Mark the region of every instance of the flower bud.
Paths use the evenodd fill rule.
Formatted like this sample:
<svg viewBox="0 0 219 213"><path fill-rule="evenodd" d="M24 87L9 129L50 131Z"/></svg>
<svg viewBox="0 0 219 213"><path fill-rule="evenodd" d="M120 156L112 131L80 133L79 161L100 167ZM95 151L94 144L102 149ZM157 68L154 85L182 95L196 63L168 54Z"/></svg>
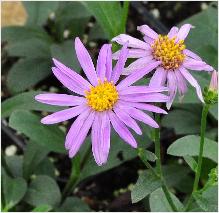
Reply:
<svg viewBox="0 0 219 213"><path fill-rule="evenodd" d="M211 81L209 86L209 90L216 91L214 92L218 92L218 80L217 71L214 70L212 74Z"/></svg>

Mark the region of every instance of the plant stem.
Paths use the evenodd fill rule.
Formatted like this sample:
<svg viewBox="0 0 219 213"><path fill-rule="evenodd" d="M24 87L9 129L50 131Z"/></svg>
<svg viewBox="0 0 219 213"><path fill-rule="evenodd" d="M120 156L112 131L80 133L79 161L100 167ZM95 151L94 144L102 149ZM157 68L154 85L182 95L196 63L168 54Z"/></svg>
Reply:
<svg viewBox="0 0 219 213"><path fill-rule="evenodd" d="M163 177L161 165L161 161L160 144L160 128L156 128L155 131L155 154L157 158L156 163L156 169L159 176L162 181L162 188L165 195L173 211L177 212L178 211L175 205L172 200L171 196L167 187L165 181ZM159 114L155 114L155 119L158 124L159 126L160 124L160 116Z"/></svg>
<svg viewBox="0 0 219 213"><path fill-rule="evenodd" d="M205 132L206 128L206 124L208 112L210 105L206 104L205 104L202 110L201 124L200 141L199 154L198 159L198 163L194 181L192 193L189 199L188 200L187 204L185 208L186 211L189 207L191 203L192 199L192 195L197 191L198 187L198 185L200 177L202 165L203 152L204 148Z"/></svg>

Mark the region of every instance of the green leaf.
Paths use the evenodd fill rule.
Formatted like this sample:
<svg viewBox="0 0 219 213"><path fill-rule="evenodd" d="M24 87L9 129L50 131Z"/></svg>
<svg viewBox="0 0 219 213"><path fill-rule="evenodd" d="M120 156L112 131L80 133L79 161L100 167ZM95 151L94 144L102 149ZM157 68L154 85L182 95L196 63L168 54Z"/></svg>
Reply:
<svg viewBox="0 0 219 213"><path fill-rule="evenodd" d="M28 25L44 25L46 22L50 13L54 12L58 7L59 2L57 1L47 2L46 0L45 2L41 1L37 2L39 1L32 2L24 1L23 3L26 9L28 15L27 24Z"/></svg>
<svg viewBox="0 0 219 213"><path fill-rule="evenodd" d="M36 26L32 27L33 26L12 26L8 27L3 27L1 33L2 31L2 41L6 41L10 43L24 42L30 39L40 39L45 41L51 43L52 41L51 37L40 27Z"/></svg>
<svg viewBox="0 0 219 213"><path fill-rule="evenodd" d="M24 199L27 203L33 206L45 205L49 205L53 207L55 207L60 204L61 196L60 190L55 180L47 176L41 175L43 176L38 176L33 180L31 182L28 189Z"/></svg>
<svg viewBox="0 0 219 213"><path fill-rule="evenodd" d="M196 202L204 211L209 212L217 212L218 208L218 187L217 185L215 186L211 186L206 189L206 190L201 193L198 192L194 194L194 199L195 197Z"/></svg>
<svg viewBox="0 0 219 213"><path fill-rule="evenodd" d="M52 207L48 205L40 205L38 206L31 211L33 212L48 212L52 210Z"/></svg>
<svg viewBox="0 0 219 213"><path fill-rule="evenodd" d="M48 150L60 153L64 153L65 151L63 143L64 143L64 133L56 126L55 125L51 126L41 124L39 116L27 111L25 111L19 110L21 111L17 111L13 112L9 119L9 126L14 129L24 134L28 137L34 142L48 149Z"/></svg>
<svg viewBox="0 0 219 213"><path fill-rule="evenodd" d="M91 40L95 40L100 39L107 40L107 36L106 34L98 23L95 23L93 27L90 29L88 39Z"/></svg>
<svg viewBox="0 0 219 213"><path fill-rule="evenodd" d="M96 164L93 158L92 154L90 154L88 159L82 171L81 172L80 180L81 180L89 176L97 174L118 166L128 160L130 160L136 157L137 157L137 151L131 147L126 143L116 134L114 130L112 130L111 137L111 144L110 151L107 163L101 167ZM141 125L143 134L141 136L137 136L137 134L135 137L138 142L138 146L144 148L144 149L148 147L151 143L150 139L149 139L148 135L149 127L145 125ZM91 142L89 136L82 147L81 152L84 151L86 154L86 150L91 148L89 147ZM83 157L83 152L82 155Z"/></svg>
<svg viewBox="0 0 219 213"><path fill-rule="evenodd" d="M214 21L217 20L217 9L212 7L209 7L208 9L201 12L183 21L183 23L189 23L195 26L195 28L191 30L190 34L189 35L186 39L186 43L187 47L188 48L197 53L205 60L210 64L217 68L217 60L215 60L217 57L217 27L217 23Z"/></svg>
<svg viewBox="0 0 219 213"><path fill-rule="evenodd" d="M146 161L150 161L155 162L157 158L155 154L147 150L141 149L143 148L138 148L138 154L140 158L141 158L143 162Z"/></svg>
<svg viewBox="0 0 219 213"><path fill-rule="evenodd" d="M48 157L47 157L39 163L34 172L34 174L39 175L44 175L48 176L52 178L55 178L55 167L54 165Z"/></svg>
<svg viewBox="0 0 219 213"><path fill-rule="evenodd" d="M25 178L28 179L31 174L33 173L36 168L45 158L48 153L48 150L44 148L46 147L40 146L39 144L30 141L27 145L24 154L23 172Z"/></svg>
<svg viewBox="0 0 219 213"><path fill-rule="evenodd" d="M6 49L8 53L9 56L19 57L38 58L49 58L51 57L50 52L50 43L47 42L47 41L37 38L32 38L25 41L19 42L15 42L8 45Z"/></svg>
<svg viewBox="0 0 219 213"><path fill-rule="evenodd" d="M176 156L198 156L199 152L200 137L199 136L191 135L190 136L186 136L181 138L177 140L172 144L169 147L167 151L168 154ZM203 153L203 157L209 158L215 162L217 162L218 154L217 143L207 138L205 138L204 149Z"/></svg>
<svg viewBox="0 0 219 213"><path fill-rule="evenodd" d="M10 98L9 98L2 102L2 115L1 113L2 118L5 118L11 115L11 113L15 111L16 110L33 110L40 111L55 112L60 110L65 109L64 107L48 105L47 104L43 104L35 100L34 97L39 94L46 93L43 91L29 91L31 92L27 92L21 93Z"/></svg>
<svg viewBox="0 0 219 213"><path fill-rule="evenodd" d="M131 192L131 195L132 203L136 203L138 202L157 189L162 186L161 180L148 170L145 171L139 175L139 177Z"/></svg>
<svg viewBox="0 0 219 213"><path fill-rule="evenodd" d="M21 201L24 196L27 189L27 185L26 181L22 178L11 178L8 176L3 172L2 175L2 183L4 198L5 203L4 210L8 210L15 206L15 205Z"/></svg>
<svg viewBox="0 0 219 213"><path fill-rule="evenodd" d="M155 191L151 193L149 199L151 212L171 212L173 211L167 200L165 195L162 189L160 188ZM178 199L175 195L170 192L171 197L174 203L178 210L183 209L183 205Z"/></svg>
<svg viewBox="0 0 219 213"><path fill-rule="evenodd" d="M122 9L120 3L121 2L100 2L94 1L96 2L82 2L95 17L97 21L105 32L105 33L108 37L110 39L121 33L124 30L122 26L121 28L122 14Z"/></svg>
<svg viewBox="0 0 219 213"><path fill-rule="evenodd" d="M199 133L200 131L200 116L199 112L197 113L196 113L189 111L177 109L170 112L165 116L163 117L162 122L162 126L169 128L174 128L175 132L177 135L184 134L192 134Z"/></svg>
<svg viewBox="0 0 219 213"><path fill-rule="evenodd" d="M197 163L195 159L193 157L189 156L185 156L183 157L186 162L195 173L197 169Z"/></svg>
<svg viewBox="0 0 219 213"><path fill-rule="evenodd" d="M14 178L15 177L23 177L22 169L23 161L23 156L13 155L15 156L5 156L5 160L7 164L7 165L11 172Z"/></svg>
<svg viewBox="0 0 219 213"><path fill-rule="evenodd" d="M80 199L76 197L67 197L63 204L55 210L58 212L90 212L91 210L87 204Z"/></svg>
<svg viewBox="0 0 219 213"><path fill-rule="evenodd" d="M7 79L7 85L9 89L12 93L16 93L21 92L35 85L46 77L51 74L51 63L50 59L40 58L27 58L25 59L21 59L16 63L13 65L9 72Z"/></svg>
<svg viewBox="0 0 219 213"><path fill-rule="evenodd" d="M214 118L214 119L218 120L218 104L214 104L214 105L210 107L209 111L210 113Z"/></svg>
<svg viewBox="0 0 219 213"><path fill-rule="evenodd" d="M71 68L73 68L74 71L79 72L80 72L81 67L76 56L76 53L74 47L74 41L72 40L68 40L60 44L53 44L51 47L51 51L52 57L60 61L67 66Z"/></svg>

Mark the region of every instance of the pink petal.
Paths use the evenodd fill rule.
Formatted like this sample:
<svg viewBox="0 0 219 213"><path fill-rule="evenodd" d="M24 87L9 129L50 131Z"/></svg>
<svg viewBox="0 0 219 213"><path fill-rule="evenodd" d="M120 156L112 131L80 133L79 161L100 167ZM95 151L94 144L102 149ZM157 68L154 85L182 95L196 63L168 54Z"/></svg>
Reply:
<svg viewBox="0 0 219 213"><path fill-rule="evenodd" d="M158 35L156 32L147 25L141 25L143 26L138 26L137 29L139 31L145 35L153 39L157 39Z"/></svg>
<svg viewBox="0 0 219 213"><path fill-rule="evenodd" d="M186 49L182 51L184 52L183 53L188 56L194 59L202 61L200 60L202 60L198 55L191 51L187 49Z"/></svg>
<svg viewBox="0 0 219 213"><path fill-rule="evenodd" d="M140 128L134 119L129 116L129 115L119 108L119 104L117 104L117 106L113 109L116 114L120 120L124 122L127 126L133 129L137 134L141 135L142 133L141 129Z"/></svg>
<svg viewBox="0 0 219 213"><path fill-rule="evenodd" d="M69 151L69 157L71 158L75 156L78 151L80 147L84 141L88 133L88 132L92 125L94 118L95 113L93 112L92 111L85 122L84 122L82 127L80 131L75 139L75 141L73 142Z"/></svg>
<svg viewBox="0 0 219 213"><path fill-rule="evenodd" d="M101 47L97 61L97 65L96 68L98 79L99 77L101 81L103 81L105 76L106 71L106 67L107 57L109 45L107 44L105 44Z"/></svg>
<svg viewBox="0 0 219 213"><path fill-rule="evenodd" d="M172 104L176 94L177 90L177 83L174 71L170 70L169 72L168 70L167 79L167 84L169 89L169 93L170 95L169 100L166 105L167 105L167 109L169 110Z"/></svg>
<svg viewBox="0 0 219 213"><path fill-rule="evenodd" d="M124 45L121 50L119 58L113 70L111 77L111 81L115 82L113 83L116 84L119 79L120 76L124 68L125 64L125 63L127 59L128 54L127 43L125 44Z"/></svg>
<svg viewBox="0 0 219 213"><path fill-rule="evenodd" d="M177 35L177 41L181 40L185 40L185 39L187 36L191 28L193 28L195 27L190 24L183 24L185 25L181 26Z"/></svg>
<svg viewBox="0 0 219 213"><path fill-rule="evenodd" d="M150 81L149 86L156 87L154 86L160 87L158 86L163 86L165 84L167 75L167 71L162 68L163 67L158 67L152 77Z"/></svg>
<svg viewBox="0 0 219 213"><path fill-rule="evenodd" d="M135 71L123 80L117 85L117 89L120 90L131 85L140 79L145 75L152 71L154 69L161 64L161 62L153 61L153 62L148 64L145 68L138 70Z"/></svg>
<svg viewBox="0 0 219 213"><path fill-rule="evenodd" d="M151 50L137 49L127 49L129 50L128 53L128 58L139 58L151 55ZM114 53L113 54L113 59L116 60L120 57L119 56L121 50L118 51Z"/></svg>
<svg viewBox="0 0 219 213"><path fill-rule="evenodd" d="M100 113L96 113L94 121L92 127L91 138L92 136L92 150L94 158L97 164L100 166L106 163L107 161L108 156L110 147L110 122L108 116L106 112L102 112Z"/></svg>
<svg viewBox="0 0 219 213"><path fill-rule="evenodd" d="M84 46L83 44L78 37L75 40L75 48L77 57L81 66L87 77L91 83L92 85L96 86L98 83L97 78L97 74L96 74L94 66L91 58L88 52Z"/></svg>
<svg viewBox="0 0 219 213"><path fill-rule="evenodd" d="M87 119L90 113L91 113L91 109L89 108L88 108L82 112L76 119L71 126L67 134L65 142L65 147L68 151L70 149L72 145L75 141L77 136L81 129L84 123Z"/></svg>
<svg viewBox="0 0 219 213"><path fill-rule="evenodd" d="M85 98L71 95L61 94L45 93L47 94L40 94L36 96L35 95L35 100L37 100L39 102L52 105L63 106L73 106L80 105L86 102L86 100Z"/></svg>
<svg viewBox="0 0 219 213"><path fill-rule="evenodd" d="M121 45L123 45L128 42L128 47L137 48L142 49L149 50L151 49L149 45L144 42L140 40L125 34L121 34L117 36L112 39L112 41L114 41Z"/></svg>
<svg viewBox="0 0 219 213"><path fill-rule="evenodd" d="M176 37L179 30L178 27L174 27L176 26L172 27L168 34L169 39L170 38L173 38L175 35Z"/></svg>
<svg viewBox="0 0 219 213"><path fill-rule="evenodd" d="M204 62L204 61L197 60L190 58L186 58L183 63L183 66L188 69L200 71L213 71L213 67L212 67Z"/></svg>
<svg viewBox="0 0 219 213"><path fill-rule="evenodd" d="M201 89L198 83L190 73L185 68L181 66L179 69L179 70L186 80L194 87L195 87L196 91L196 92L198 96L202 103L203 102L204 104L204 100L203 98Z"/></svg>
<svg viewBox="0 0 219 213"><path fill-rule="evenodd" d="M123 106L122 105L121 109L128 113L131 117L140 121L154 128L159 128L159 125L148 115L140 110L137 109L133 107Z"/></svg>
<svg viewBox="0 0 219 213"><path fill-rule="evenodd" d="M138 59L129 65L128 67L124 68L124 70L122 74L124 75L128 75L137 70L137 69L141 69L145 67L151 62L153 61L153 56L151 55L149 55Z"/></svg>
<svg viewBox="0 0 219 213"><path fill-rule="evenodd" d="M133 136L125 125L117 116L114 112L110 111L107 113L109 113L109 117L113 127L118 134L123 140L129 144L134 148L137 148L137 143Z"/></svg>
<svg viewBox="0 0 219 213"><path fill-rule="evenodd" d="M120 90L119 89L119 94L122 95L133 94L137 94L135 93L139 94L144 93L142 94L154 93L159 92L168 91L168 88L166 87L159 87L143 86L128 86L130 87Z"/></svg>
<svg viewBox="0 0 219 213"><path fill-rule="evenodd" d="M77 116L78 115L82 112L88 108L87 105L81 105L79 106L78 106L63 110L59 111L45 117L41 120L41 123L46 124L53 124L65 121Z"/></svg>
<svg viewBox="0 0 219 213"><path fill-rule="evenodd" d="M157 113L167 114L168 113L164 110L156 106L149 104L142 103L128 102L119 100L118 103L123 105L126 106L134 107L138 109L144 110Z"/></svg>

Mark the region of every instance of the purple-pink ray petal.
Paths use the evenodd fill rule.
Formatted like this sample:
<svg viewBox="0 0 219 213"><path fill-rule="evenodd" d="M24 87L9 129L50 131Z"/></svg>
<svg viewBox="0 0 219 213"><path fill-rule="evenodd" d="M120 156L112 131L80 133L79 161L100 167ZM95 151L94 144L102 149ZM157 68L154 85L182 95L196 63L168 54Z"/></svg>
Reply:
<svg viewBox="0 0 219 213"><path fill-rule="evenodd" d="M134 130L137 134L141 135L142 133L142 132L139 126L135 120L129 116L129 115L119 108L119 104L118 102L117 107L116 105L113 109L114 111L121 121L123 121L126 125Z"/></svg>
<svg viewBox="0 0 219 213"><path fill-rule="evenodd" d="M73 123L70 128L67 134L65 142L65 147L68 151L69 150L76 139L76 138L82 127L84 123L88 117L91 112L91 110L92 109L88 108L80 114Z"/></svg>
<svg viewBox="0 0 219 213"><path fill-rule="evenodd" d="M162 68L163 67L158 67L154 73L151 79L150 78L150 82L149 85L153 87L157 86L155 87L163 86L165 84L167 76L167 71Z"/></svg>
<svg viewBox="0 0 219 213"><path fill-rule="evenodd" d="M187 86L185 78L183 77L179 70L175 70L174 73L175 71L175 75L177 83L178 90L180 97L181 95L180 100L181 100L183 95L187 92Z"/></svg>
<svg viewBox="0 0 219 213"><path fill-rule="evenodd" d="M111 81L113 81L115 85L119 79L120 76L124 68L126 60L127 60L128 52L129 50L127 48L128 43L124 44L124 45L121 50L120 55L116 64L114 68L113 67L113 71L111 77Z"/></svg>
<svg viewBox="0 0 219 213"><path fill-rule="evenodd" d="M122 74L124 75L128 75L135 71L136 70L144 68L150 63L153 62L153 56L151 55L149 55L138 59L132 63L127 67L124 70Z"/></svg>
<svg viewBox="0 0 219 213"><path fill-rule="evenodd" d="M213 71L213 67L207 64L203 61L198 60L190 58L187 57L184 61L183 64L184 67L188 69L200 71L204 70L207 71Z"/></svg>
<svg viewBox="0 0 219 213"><path fill-rule="evenodd" d="M84 46L83 44L78 37L75 40L75 48L77 57L80 64L87 77L91 83L92 85L96 86L98 84L96 71L95 70L94 65L90 56L90 55L87 50Z"/></svg>
<svg viewBox="0 0 219 213"><path fill-rule="evenodd" d="M188 70L181 66L179 69L179 70L184 77L196 90L196 92L198 96L202 103L203 102L204 104L204 100L202 94L201 88L195 78L190 74Z"/></svg>
<svg viewBox="0 0 219 213"><path fill-rule="evenodd" d="M152 61L154 62L148 64L145 68L138 70L135 71L123 80L117 85L117 89L120 90L131 85L140 79L145 75L152 71L154 69L162 63L160 62L155 61L157 62Z"/></svg>
<svg viewBox="0 0 219 213"><path fill-rule="evenodd" d="M35 96L35 100L37 100L39 102L51 105L64 106L75 106L80 105L86 102L86 99L83 97L76 96L63 94L47 93L43 94L40 94Z"/></svg>
<svg viewBox="0 0 219 213"><path fill-rule="evenodd" d="M166 105L168 110L169 110L172 104L176 94L177 90L177 84L176 77L174 71L170 70L169 72L168 70L167 79L167 85L169 89L169 99Z"/></svg>
<svg viewBox="0 0 219 213"><path fill-rule="evenodd" d="M156 39L158 36L158 34L152 29L147 25L141 25L143 26L138 26L137 29L139 31L145 35L153 39Z"/></svg>
<svg viewBox="0 0 219 213"><path fill-rule="evenodd" d="M70 77L61 72L58 68L54 67L53 66L52 71L53 73L56 77L65 87L74 92L78 94L82 95L86 94L83 92L86 91L82 88L81 87L78 83L73 81Z"/></svg>
<svg viewBox="0 0 219 213"><path fill-rule="evenodd" d="M45 117L41 120L41 123L46 124L53 124L65 121L77 116L78 115L88 108L88 106L84 104L82 105L81 105L67 109L59 111Z"/></svg>
<svg viewBox="0 0 219 213"><path fill-rule="evenodd" d="M92 139L92 150L94 158L97 164L100 166L106 163L107 161L108 156L110 147L110 131L111 127L110 126L110 122L108 116L106 112L99 112L101 113L96 113L94 121L92 127L91 137Z"/></svg>
<svg viewBox="0 0 219 213"><path fill-rule="evenodd" d="M151 50L137 49L127 49L129 50L128 53L128 58L139 58L151 55ZM113 53L113 59L116 60L118 59L120 54L121 50L116 51L118 52Z"/></svg>
<svg viewBox="0 0 219 213"><path fill-rule="evenodd" d="M109 45L107 44L105 44L101 47L97 61L96 71L97 73L98 79L99 77L101 81L103 81L105 77L106 69L107 57Z"/></svg>
<svg viewBox="0 0 219 213"><path fill-rule="evenodd" d="M144 36L143 38L145 42L149 44L149 45L153 44L154 40L155 39L150 38L152 37Z"/></svg>
<svg viewBox="0 0 219 213"><path fill-rule="evenodd" d="M69 156L70 158L74 157L77 153L79 149L84 141L88 133L88 132L92 125L94 118L95 112L91 112L87 119L85 120L87 121L84 121L83 125L74 142L73 142L69 151Z"/></svg>
<svg viewBox="0 0 219 213"><path fill-rule="evenodd" d="M185 24L181 26L178 32L177 37L177 41L181 40L185 40L185 39L187 36L191 28L193 28L195 27L190 24Z"/></svg>
<svg viewBox="0 0 219 213"><path fill-rule="evenodd" d="M149 104L141 103L130 102L119 100L118 103L125 106L135 107L135 108L148 111L158 113L167 114L167 112L159 107Z"/></svg>
<svg viewBox="0 0 219 213"><path fill-rule="evenodd" d="M122 122L114 112L110 111L107 113L109 113L109 117L112 125L115 130L122 139L134 148L137 148L137 143L135 139L123 122Z"/></svg>
<svg viewBox="0 0 219 213"><path fill-rule="evenodd" d="M108 46L107 58L106 65L106 70L105 77L106 77L108 81L110 81L112 72L112 52L111 48L112 46L110 43Z"/></svg>
<svg viewBox="0 0 219 213"><path fill-rule="evenodd" d="M133 107L126 106L122 106L121 109L128 113L131 117L144 123L154 128L159 128L159 125L148 115L140 110L137 109Z"/></svg>
<svg viewBox="0 0 219 213"><path fill-rule="evenodd" d="M157 93L152 93L150 94L142 94L126 95L120 95L119 98L120 100L132 102L167 102L169 100L169 96L167 96L163 94Z"/></svg>
<svg viewBox="0 0 219 213"><path fill-rule="evenodd" d="M157 85L157 87L147 86L130 86L124 89L120 90L119 89L119 93L120 95L135 94L139 94L143 93L144 94L152 93L161 92L168 91L168 88L166 87L161 87L163 86L158 87Z"/></svg>
<svg viewBox="0 0 219 213"><path fill-rule="evenodd" d="M53 57L53 61L55 65L61 73L62 74L63 74L67 76L72 80L72 84L76 84L78 86L80 85L81 88L85 90L90 88L91 84L80 75L78 73L71 69L66 66L59 61L54 58Z"/></svg>
<svg viewBox="0 0 219 213"><path fill-rule="evenodd" d="M128 42L128 47L137 48L142 49L149 50L151 49L149 45L144 42L140 40L125 34L121 34L117 36L112 39L112 41L114 41L121 45L123 45Z"/></svg>
<svg viewBox="0 0 219 213"><path fill-rule="evenodd" d="M198 56L198 55L191 51L187 49L186 49L182 51L184 52L183 53L187 56L197 60L201 60L200 61L202 60L201 57Z"/></svg>
<svg viewBox="0 0 219 213"><path fill-rule="evenodd" d="M173 38L175 35L176 37L179 30L178 27L175 26L171 28L168 34L169 39L170 38Z"/></svg>

